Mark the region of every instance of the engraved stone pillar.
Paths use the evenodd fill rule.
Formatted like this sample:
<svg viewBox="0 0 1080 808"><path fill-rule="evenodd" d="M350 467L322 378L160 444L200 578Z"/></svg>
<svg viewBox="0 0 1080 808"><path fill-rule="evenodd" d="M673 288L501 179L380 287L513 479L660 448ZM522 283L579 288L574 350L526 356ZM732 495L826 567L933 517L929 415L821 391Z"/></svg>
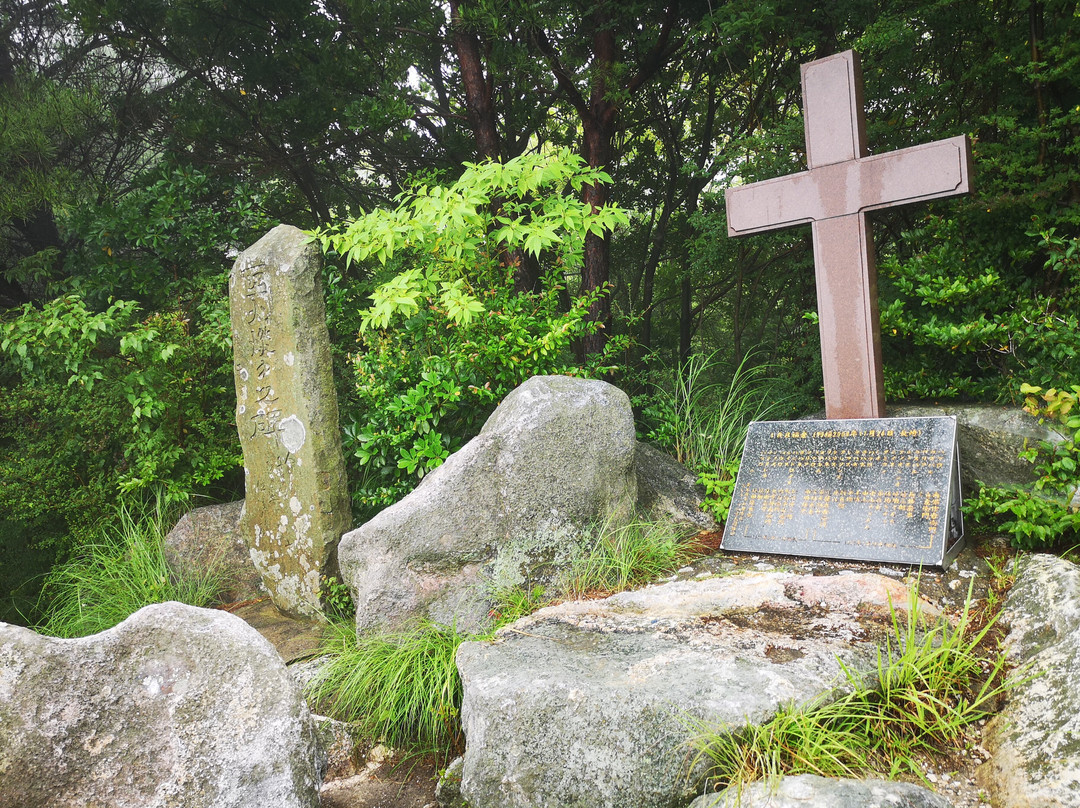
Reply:
<svg viewBox="0 0 1080 808"><path fill-rule="evenodd" d="M341 535L352 527L323 299L320 252L299 229L281 224L239 256L231 272L229 286L237 407L236 414L245 467L246 499L241 524L254 563L279 610L295 616L316 617L321 613L319 600L320 576L336 571L336 548Z"/></svg>

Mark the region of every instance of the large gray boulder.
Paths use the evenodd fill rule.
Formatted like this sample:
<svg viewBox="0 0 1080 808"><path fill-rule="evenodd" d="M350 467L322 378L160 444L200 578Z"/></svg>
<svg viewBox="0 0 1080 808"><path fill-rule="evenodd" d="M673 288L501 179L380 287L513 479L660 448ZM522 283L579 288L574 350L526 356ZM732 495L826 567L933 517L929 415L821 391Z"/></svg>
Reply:
<svg viewBox="0 0 1080 808"><path fill-rule="evenodd" d="M27 808L82 806L103 808L317 808L322 769L313 721L298 686L271 645L240 619L228 613L170 603L146 607L112 629L90 637L66 640L42 636L24 628L0 623L0 805Z"/></svg>
<svg viewBox="0 0 1080 808"><path fill-rule="evenodd" d="M682 808L702 791L705 763L690 766L696 721L733 729L768 719L784 702L805 703L845 685L840 662L864 676L875 672L877 648L886 624L890 601L901 607L909 602L903 584L876 574L818 576L775 572L673 582L594 601L570 602L546 608L501 630L492 642L466 642L456 656L464 687L462 718L467 742L460 791L472 808ZM936 611L924 603L927 616Z"/></svg>
<svg viewBox="0 0 1080 808"><path fill-rule="evenodd" d="M574 552L594 523L604 520L616 525L631 518L636 496L634 465L635 432L629 398L617 388L604 382L557 376L532 378L507 395L477 436L427 476L413 492L359 528L344 535L338 548L341 572L356 603L358 628L393 626L421 613L467 632L487 624L489 591L516 585L542 583Z"/></svg>
<svg viewBox="0 0 1080 808"><path fill-rule="evenodd" d="M953 416L957 417L957 441L960 453L962 490L965 497L976 494L980 483L990 486L1025 485L1034 481L1036 476L1033 464L1018 458L1018 454L1029 445L1035 446L1040 441L1059 442L1063 439L1060 434L1016 406L965 404L932 405L926 404L902 404L887 407L889 417L912 417Z"/></svg>
<svg viewBox="0 0 1080 808"><path fill-rule="evenodd" d="M773 782L756 782L715 794L699 796L688 808L952 808L952 802L916 784L878 780L834 779L810 775L797 775L783 778Z"/></svg>
<svg viewBox="0 0 1080 808"><path fill-rule="evenodd" d="M183 515L165 537L164 550L167 561L173 570L218 568L225 579L221 600L226 603L257 598L265 594L260 576L251 559L240 523L240 518L244 504L243 500L229 503L209 505L194 509Z"/></svg>
<svg viewBox="0 0 1080 808"><path fill-rule="evenodd" d="M987 726L984 742L993 757L978 772L980 785L988 791L999 808L1072 808L1080 804L1080 677L1080 567L1055 556L1041 554L1026 557L1019 562L1015 582L1001 614L1010 630L1005 644L1012 661L1020 667L1017 676L1026 680L1013 691L1001 714Z"/></svg>

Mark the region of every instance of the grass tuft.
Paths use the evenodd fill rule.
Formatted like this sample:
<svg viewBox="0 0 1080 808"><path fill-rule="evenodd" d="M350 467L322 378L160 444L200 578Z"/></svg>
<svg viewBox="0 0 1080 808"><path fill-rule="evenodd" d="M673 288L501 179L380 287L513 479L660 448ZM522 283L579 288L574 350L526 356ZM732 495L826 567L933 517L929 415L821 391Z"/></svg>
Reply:
<svg viewBox="0 0 1080 808"><path fill-rule="evenodd" d="M918 758L953 746L961 739L964 727L993 713L998 697L1017 683L1015 679L1005 679L1003 655L989 656L981 647L995 620L986 621L979 629L972 626L971 594L955 627L943 618L926 631L919 631L917 588L912 588L909 617L905 623L893 609L891 634L878 654L877 683L871 687L851 669L843 668L850 691L830 701L823 697L803 707L785 706L768 722L760 726L698 725L694 765L707 760L711 782L716 788L738 787L755 780L791 774L813 774L830 777L878 773L894 778L902 772L919 773Z"/></svg>
<svg viewBox="0 0 1080 808"><path fill-rule="evenodd" d="M113 627L144 606L169 601L177 601L196 606L210 606L216 602L225 582L225 577L220 567L189 569L176 572L165 562L164 547L166 518L162 501L147 505L119 504L115 518L102 527L99 541L87 545L72 559L56 567L47 575L42 591L45 618L36 628L41 633L64 638L87 636Z"/></svg>
<svg viewBox="0 0 1080 808"><path fill-rule="evenodd" d="M600 538L586 545L583 551L573 559L561 589L565 597L570 599L606 595L644 585L673 572L701 552L700 542L692 535L686 535L684 530L665 522L634 522L614 530L602 526L597 532Z"/></svg>
<svg viewBox="0 0 1080 808"><path fill-rule="evenodd" d="M309 698L326 714L343 721L358 723L363 730L393 746L418 746L435 749L459 748L462 743L460 720L462 686L454 659L458 646L468 638L453 628L423 620L404 630L358 634L350 623L332 622L322 649L326 662L307 689Z"/></svg>

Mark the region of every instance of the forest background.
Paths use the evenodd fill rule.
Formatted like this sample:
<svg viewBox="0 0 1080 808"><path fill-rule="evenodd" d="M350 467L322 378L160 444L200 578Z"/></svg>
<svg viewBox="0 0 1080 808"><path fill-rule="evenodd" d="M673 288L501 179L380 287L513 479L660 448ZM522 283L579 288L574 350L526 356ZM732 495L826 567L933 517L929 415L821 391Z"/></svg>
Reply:
<svg viewBox="0 0 1080 808"><path fill-rule="evenodd" d="M723 188L805 169L798 65L852 47L863 56L870 151L880 152L965 133L973 139L976 192L967 198L874 214L887 398L1017 402L1023 384L1068 391L1080 374L1080 9L1068 0L839 0L812 4L788 0L586 0L402 0L0 0L0 621L33 621L42 573L87 545L122 497L157 497L177 506L241 498L243 475L235 426L226 282L232 259L279 221L320 232L328 252L324 279L356 518L361 519L398 498L477 430L503 393L535 372L604 375L632 393L642 435L678 450L679 384L696 372L699 389L725 390L738 367L759 380L756 394L795 415L820 409L821 379L809 228L730 241L725 235ZM475 165L487 159L513 163L507 172Z"/></svg>

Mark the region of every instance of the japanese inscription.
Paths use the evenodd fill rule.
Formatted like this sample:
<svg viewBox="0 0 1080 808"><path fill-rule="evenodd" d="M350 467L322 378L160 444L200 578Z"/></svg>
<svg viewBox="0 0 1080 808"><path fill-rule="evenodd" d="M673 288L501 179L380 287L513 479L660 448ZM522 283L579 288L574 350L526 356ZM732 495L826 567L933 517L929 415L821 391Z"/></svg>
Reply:
<svg viewBox="0 0 1080 808"><path fill-rule="evenodd" d="M918 564L945 564L958 552L963 531L959 508L959 478L955 418L904 418L755 423L750 425L723 541L723 549Z"/></svg>
<svg viewBox="0 0 1080 808"><path fill-rule="evenodd" d="M318 249L297 229L281 225L239 256L230 275L230 302L237 401L236 422L244 458L246 497L241 523L253 562L277 607L288 613L309 618L320 615L321 578L334 572L336 546L342 534L351 527L351 510L347 493L321 283L321 259Z"/></svg>

